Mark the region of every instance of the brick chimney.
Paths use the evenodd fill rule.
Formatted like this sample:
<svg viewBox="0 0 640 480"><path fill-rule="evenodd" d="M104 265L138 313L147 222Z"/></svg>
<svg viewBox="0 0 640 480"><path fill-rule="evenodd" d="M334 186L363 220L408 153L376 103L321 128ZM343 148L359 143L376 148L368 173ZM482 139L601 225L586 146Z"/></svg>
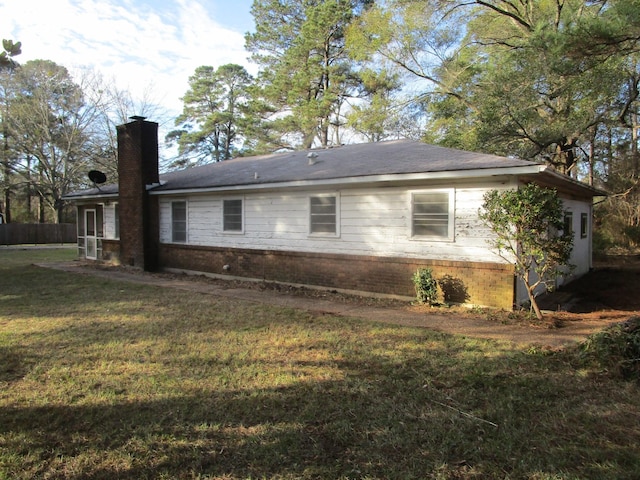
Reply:
<svg viewBox="0 0 640 480"><path fill-rule="evenodd" d="M145 121L143 117L131 117L132 122L117 126L118 152L119 212L120 232L120 259L122 264L137 267L147 271L157 270L158 265L159 233L159 218L158 198L148 195L148 187L159 182L158 141L158 123Z"/></svg>

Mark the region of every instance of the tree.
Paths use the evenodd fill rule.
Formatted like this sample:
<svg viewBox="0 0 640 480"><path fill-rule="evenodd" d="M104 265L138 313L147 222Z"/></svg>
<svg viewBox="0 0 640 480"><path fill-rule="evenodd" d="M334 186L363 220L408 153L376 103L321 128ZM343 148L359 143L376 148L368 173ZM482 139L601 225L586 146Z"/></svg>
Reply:
<svg viewBox="0 0 640 480"><path fill-rule="evenodd" d="M378 70L364 69L359 73L362 83L362 96L365 100L351 105L351 110L347 115L347 125L366 137L369 142L381 141L394 132L393 125L398 119L398 109L394 104L392 96L393 92L399 90L400 86L398 76L383 69Z"/></svg>
<svg viewBox="0 0 640 480"><path fill-rule="evenodd" d="M555 190L549 189L533 184L528 184L517 189L504 191L492 190L486 193L479 216L491 229L496 237L489 242L500 256L515 265L515 274L524 284L532 307L538 319L542 320L542 314L536 300L536 291L541 284L550 289L549 281L566 272L572 249L573 240L572 232L565 230L563 205Z"/></svg>
<svg viewBox="0 0 640 480"><path fill-rule="evenodd" d="M66 68L45 60L34 60L23 64L15 78L15 98L11 106L8 122L9 133L14 143L20 163L15 169L29 189L34 189L40 201L40 222L45 221L45 207L52 210L56 222L62 221L64 204L62 197L78 184L78 179L86 175L94 152L90 141L91 129L96 118L96 109L86 103L82 89L74 82Z"/></svg>
<svg viewBox="0 0 640 480"><path fill-rule="evenodd" d="M446 0L437 2L395 0L385 3L367 13L352 34L353 42L375 60L384 59L412 78L423 83L414 101L422 104L427 117L427 139L449 146L536 159L554 165L559 171L575 174L577 161L581 156L595 125L616 121L625 111L626 102L620 100L627 77L626 59L637 52L640 41L640 11L635 0L615 0L611 2L526 0L514 3L504 0Z"/></svg>
<svg viewBox="0 0 640 480"><path fill-rule="evenodd" d="M182 165L195 164L211 161L219 161L231 158L249 122L248 103L248 90L253 80L242 65L228 64L215 69L210 66L199 66L189 80L189 89L183 98L184 105L183 112L176 120L176 124L182 128L170 132L166 138L167 142L177 141Z"/></svg>
<svg viewBox="0 0 640 480"><path fill-rule="evenodd" d="M131 117L135 115L153 119L162 125L170 120L167 110L154 100L154 94L151 87L145 88L139 98L134 97L131 92L118 87L115 79L105 79L98 71L84 68L74 74L74 78L84 93L87 105L95 109L95 117L89 137L92 151L91 160L92 168L97 169L105 173L109 182L116 181L118 174L117 143L116 126L129 122Z"/></svg>
<svg viewBox="0 0 640 480"><path fill-rule="evenodd" d="M361 82L345 49L345 29L372 1L366 0L255 0L252 9L257 31L246 36L246 47L252 54L252 59L262 67L258 80L262 86L261 95L271 111L278 112L273 118L273 126L279 130L280 147L295 148L299 142L303 148L310 148L315 142L324 147L333 143L340 144L340 128L343 122L343 110L347 98L356 94Z"/></svg>
<svg viewBox="0 0 640 480"><path fill-rule="evenodd" d="M11 205L13 166L15 160L10 141L7 121L8 123L10 105L12 100L11 83L11 78L18 64L13 58L21 53L21 42L12 42L14 41L3 39L3 50L0 54L0 100L2 101L0 121L2 125L1 131L2 137L2 150L1 169L2 187L4 199L4 215L0 204L0 215L3 215L3 220L8 223L12 221Z"/></svg>
<svg viewBox="0 0 640 480"><path fill-rule="evenodd" d="M466 18L455 9L447 17L439 13L438 2L394 0L389 2L379 3L367 10L350 25L347 32L347 46L352 58L362 62L369 60L372 68L385 67L402 79L406 99L399 100L410 105L413 116L420 114L424 116L426 106L430 104L432 96L444 92L459 100L463 100L463 91L459 92L452 86L445 84L447 80L439 69L458 49L463 40L464 29L460 27L466 23ZM456 105L456 111L461 114L452 123L456 125L470 125L463 113L469 106L465 105L461 108ZM466 69L465 74L470 77L473 73L473 69ZM449 144L453 147L464 148L462 144ZM413 124L424 124L424 121L414 121ZM468 131L463 137L469 138Z"/></svg>
<svg viewBox="0 0 640 480"><path fill-rule="evenodd" d="M17 64L13 58L21 53L21 42L14 42L11 40L3 39L3 50L0 54L0 69L9 68L15 68Z"/></svg>

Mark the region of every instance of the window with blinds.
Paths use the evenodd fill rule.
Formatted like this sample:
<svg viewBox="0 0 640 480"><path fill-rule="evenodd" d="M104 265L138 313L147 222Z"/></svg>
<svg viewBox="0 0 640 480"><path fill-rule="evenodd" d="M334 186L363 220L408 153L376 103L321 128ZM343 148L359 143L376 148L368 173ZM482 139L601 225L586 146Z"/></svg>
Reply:
<svg viewBox="0 0 640 480"><path fill-rule="evenodd" d="M243 231L243 199L227 199L223 201L223 232L242 233Z"/></svg>
<svg viewBox="0 0 640 480"><path fill-rule="evenodd" d="M319 234L338 235L338 201L336 196L322 195L324 196L314 196L310 197L310 234Z"/></svg>
<svg viewBox="0 0 640 480"><path fill-rule="evenodd" d="M187 239L187 201L175 201L171 203L171 215L172 237L172 242L177 243L186 243Z"/></svg>
<svg viewBox="0 0 640 480"><path fill-rule="evenodd" d="M447 190L437 190L426 192L416 192L412 194L412 237L448 240L453 240L453 189Z"/></svg>

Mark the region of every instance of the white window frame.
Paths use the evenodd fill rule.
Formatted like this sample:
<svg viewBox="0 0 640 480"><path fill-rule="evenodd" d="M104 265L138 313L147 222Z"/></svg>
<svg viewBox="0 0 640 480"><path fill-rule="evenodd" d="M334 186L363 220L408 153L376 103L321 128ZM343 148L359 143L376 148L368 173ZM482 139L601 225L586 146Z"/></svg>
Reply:
<svg viewBox="0 0 640 480"><path fill-rule="evenodd" d="M245 228L245 201L244 197L230 197L226 198L223 198L221 204L221 226L223 234L237 235L244 234ZM240 230L225 230L225 201L240 201L241 203L241 221Z"/></svg>
<svg viewBox="0 0 640 480"><path fill-rule="evenodd" d="M189 232L188 223L189 214L188 216L189 208L188 201L185 199L178 200L172 200L170 203L170 211L171 223L170 221L171 229L171 243L175 243L184 244L188 243L188 230ZM185 207L185 222L184 240L176 240L175 234L174 213L174 205L179 203L183 203Z"/></svg>
<svg viewBox="0 0 640 480"><path fill-rule="evenodd" d="M410 193L410 204L409 208L410 212L409 221L410 237L412 240L425 241L430 241L453 242L455 238L455 188L435 188L433 189L428 189L412 191ZM415 206L415 198L417 195L432 194L441 194L445 192L448 196L447 236L433 235L423 235L415 234L414 228Z"/></svg>
<svg viewBox="0 0 640 480"><path fill-rule="evenodd" d="M98 222L97 208L93 208L88 208L84 210L84 218L85 240L84 244L85 250L85 258L93 260L98 260L98 231L97 220ZM92 234L89 233L89 217L93 226Z"/></svg>
<svg viewBox="0 0 640 480"><path fill-rule="evenodd" d="M573 213L573 212L568 210L564 212L563 221L563 233L571 235L572 237L575 235L575 231L573 223L574 222Z"/></svg>
<svg viewBox="0 0 640 480"><path fill-rule="evenodd" d="M589 234L589 217L588 213L584 212L581 213L580 228L580 238L583 239L588 238Z"/></svg>
<svg viewBox="0 0 640 480"><path fill-rule="evenodd" d="M321 193L309 195L307 205L308 203L308 232L309 236L316 237L336 238L340 236L340 196L338 192L334 192L330 193ZM313 232L312 209L311 205L314 198L335 198L335 232Z"/></svg>
<svg viewBox="0 0 640 480"><path fill-rule="evenodd" d="M118 240L120 239L120 222L119 224L120 216L120 212L119 203L115 201L114 206L114 238Z"/></svg>

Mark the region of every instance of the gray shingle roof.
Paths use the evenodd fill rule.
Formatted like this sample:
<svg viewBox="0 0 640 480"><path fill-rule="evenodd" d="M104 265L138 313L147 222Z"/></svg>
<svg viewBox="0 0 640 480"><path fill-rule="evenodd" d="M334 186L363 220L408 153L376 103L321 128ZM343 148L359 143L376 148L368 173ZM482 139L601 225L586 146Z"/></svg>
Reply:
<svg viewBox="0 0 640 480"><path fill-rule="evenodd" d="M398 140L385 142L348 145L326 149L290 152L268 155L240 158L160 175L164 185L153 190L158 192L188 189L203 189L221 187L254 185L287 182L325 180L368 176L471 170L531 166L533 162L490 155L445 148L408 140ZM309 165L310 154L315 156L315 164Z"/></svg>
<svg viewBox="0 0 640 480"><path fill-rule="evenodd" d="M435 146L412 140L398 140L385 142L354 144L325 149L299 151L249 157L243 157L202 166L189 168L160 175L162 185L152 188L154 192L172 192L178 190L202 190L219 188L266 185L274 183L326 181L350 178L363 178L384 175L413 174L440 172L450 172L532 166L536 164L528 161ZM118 188L115 184L69 194L65 198L117 195ZM309 155L313 156L314 164L310 165Z"/></svg>

